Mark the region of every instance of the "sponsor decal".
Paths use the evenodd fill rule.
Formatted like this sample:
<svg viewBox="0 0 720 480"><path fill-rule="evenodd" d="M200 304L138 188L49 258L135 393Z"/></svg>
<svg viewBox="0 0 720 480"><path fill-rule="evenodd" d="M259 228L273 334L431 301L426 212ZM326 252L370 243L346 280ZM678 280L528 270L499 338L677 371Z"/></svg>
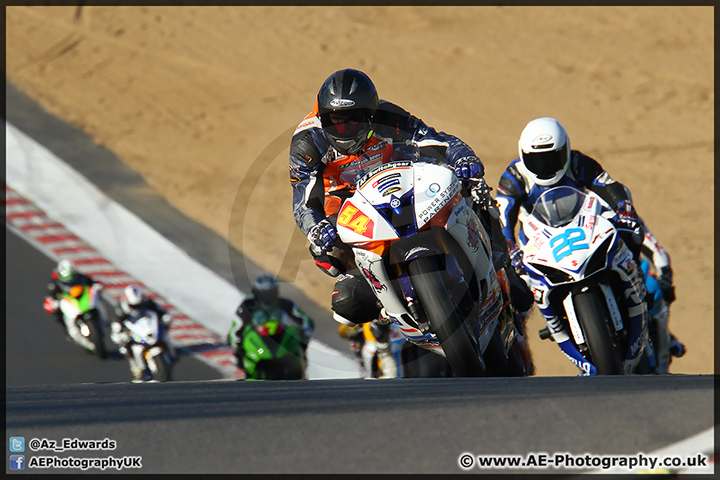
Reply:
<svg viewBox="0 0 720 480"><path fill-rule="evenodd" d="M430 198L434 197L440 190L440 185L436 183L432 183L427 189L425 192L426 196Z"/></svg>
<svg viewBox="0 0 720 480"><path fill-rule="evenodd" d="M331 106L336 107L351 107L355 105L355 101L348 99L333 99L330 103Z"/></svg>
<svg viewBox="0 0 720 480"><path fill-rule="evenodd" d="M478 230L477 220L475 216L470 216L468 223L468 231L467 242L469 247L475 252L478 250L479 246L480 238L480 234Z"/></svg>
<svg viewBox="0 0 720 480"><path fill-rule="evenodd" d="M550 142L553 138L552 135L547 134L543 134L536 137L533 141L533 146Z"/></svg>
<svg viewBox="0 0 720 480"><path fill-rule="evenodd" d="M460 182L454 179L453 182L444 190L439 193L432 201L429 206L424 209L418 216L421 222L426 222L440 211L450 199L456 195L460 189Z"/></svg>
<svg viewBox="0 0 720 480"><path fill-rule="evenodd" d="M374 273L370 270L361 266L361 270L363 274L370 283L371 285L377 292L381 292L387 289L387 286L380 282Z"/></svg>
<svg viewBox="0 0 720 480"><path fill-rule="evenodd" d="M397 197L393 197L390 202L390 204L391 208L396 209L400 207L401 206L401 202Z"/></svg>
<svg viewBox="0 0 720 480"><path fill-rule="evenodd" d="M402 190L402 188L398 186L395 186L382 193L383 196L387 196Z"/></svg>
<svg viewBox="0 0 720 480"><path fill-rule="evenodd" d="M370 172L364 176L357 182L358 188L362 188L367 181L371 178L387 170L396 168L405 167L410 167L413 163L409 161L401 161L399 162L391 162L378 167L377 169L372 172Z"/></svg>
<svg viewBox="0 0 720 480"><path fill-rule="evenodd" d="M387 146L388 142L386 140L382 140L384 141L381 141L376 144L370 146L365 150L368 151L372 151L381 150Z"/></svg>
<svg viewBox="0 0 720 480"><path fill-rule="evenodd" d="M402 175L399 173L391 173L377 180L371 184L372 188L377 188L381 185L391 180L399 178Z"/></svg>

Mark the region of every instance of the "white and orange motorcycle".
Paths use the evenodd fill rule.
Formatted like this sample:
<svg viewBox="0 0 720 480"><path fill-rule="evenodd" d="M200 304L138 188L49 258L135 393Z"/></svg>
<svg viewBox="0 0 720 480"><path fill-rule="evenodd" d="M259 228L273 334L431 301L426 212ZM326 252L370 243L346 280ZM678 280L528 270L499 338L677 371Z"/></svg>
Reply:
<svg viewBox="0 0 720 480"><path fill-rule="evenodd" d="M418 161L396 161L370 169L357 182L356 192L344 201L336 219L339 238L352 248L356 265L385 309L408 341L446 357L455 376L526 376L532 373L532 362L526 345L518 342L517 314L510 300L509 287L505 270L494 265L490 239L480 219L464 196L462 184L449 166L430 162L421 157Z"/></svg>

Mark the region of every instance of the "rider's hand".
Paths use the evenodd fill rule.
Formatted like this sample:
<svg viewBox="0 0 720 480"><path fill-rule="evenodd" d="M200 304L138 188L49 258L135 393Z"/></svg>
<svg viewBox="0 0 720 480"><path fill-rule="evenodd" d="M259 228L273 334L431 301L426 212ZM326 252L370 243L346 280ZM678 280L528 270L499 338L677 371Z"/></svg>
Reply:
<svg viewBox="0 0 720 480"><path fill-rule="evenodd" d="M639 218L637 214L633 205L629 201L625 200L618 204L617 213L618 223L623 227L629 230L633 231L639 226L640 222Z"/></svg>
<svg viewBox="0 0 720 480"><path fill-rule="evenodd" d="M311 228L308 234L308 238L310 242L327 251L332 250L337 237L337 233L334 227L327 219L324 219Z"/></svg>
<svg viewBox="0 0 720 480"><path fill-rule="evenodd" d="M49 297L45 297L43 305L43 309L48 313L54 313L57 311L58 305L58 301L55 299Z"/></svg>
<svg viewBox="0 0 720 480"><path fill-rule="evenodd" d="M666 302L671 303L675 300L675 291L673 283L673 275L671 267L668 264L668 266L661 268L659 273L657 277L657 280L663 293L663 297Z"/></svg>
<svg viewBox="0 0 720 480"><path fill-rule="evenodd" d="M472 178L482 178L484 175L484 166L479 158L472 156L464 157L457 160L454 165L454 172L457 177L463 180L466 180Z"/></svg>
<svg viewBox="0 0 720 480"><path fill-rule="evenodd" d="M494 206L496 201L491 197L490 192L493 189L487 185L484 178L480 178L470 190L470 192L474 202L482 207L487 208Z"/></svg>
<svg viewBox="0 0 720 480"><path fill-rule="evenodd" d="M516 271L520 271L524 269L524 267L522 262L523 258L523 252L517 247L512 247L509 251L509 255L511 263L513 267Z"/></svg>

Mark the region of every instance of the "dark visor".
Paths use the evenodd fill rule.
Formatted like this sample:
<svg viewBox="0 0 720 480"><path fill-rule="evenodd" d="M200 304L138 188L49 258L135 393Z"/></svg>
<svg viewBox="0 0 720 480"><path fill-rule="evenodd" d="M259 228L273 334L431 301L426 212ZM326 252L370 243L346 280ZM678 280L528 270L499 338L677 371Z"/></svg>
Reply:
<svg viewBox="0 0 720 480"><path fill-rule="evenodd" d="M567 160L567 144L559 150L544 152L537 152L527 153L523 152L523 161L526 168L540 179L551 179L557 172L563 168Z"/></svg>

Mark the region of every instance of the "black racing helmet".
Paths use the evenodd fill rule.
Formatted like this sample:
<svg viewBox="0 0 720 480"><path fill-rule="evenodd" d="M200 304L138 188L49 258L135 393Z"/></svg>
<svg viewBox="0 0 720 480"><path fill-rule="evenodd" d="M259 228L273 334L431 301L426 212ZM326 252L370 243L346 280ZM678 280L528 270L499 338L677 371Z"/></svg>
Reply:
<svg viewBox="0 0 720 480"><path fill-rule="evenodd" d="M321 121L324 132L331 145L342 154L351 155L358 153L368 141L373 133L372 120L379 103L377 92L373 83L365 73L352 69L344 69L334 73L327 78L320 89L318 95L318 115Z"/></svg>
<svg viewBox="0 0 720 480"><path fill-rule="evenodd" d="M274 276L267 274L262 274L255 279L252 285L252 293L263 305L270 306L276 305L279 297L279 288L277 280Z"/></svg>

